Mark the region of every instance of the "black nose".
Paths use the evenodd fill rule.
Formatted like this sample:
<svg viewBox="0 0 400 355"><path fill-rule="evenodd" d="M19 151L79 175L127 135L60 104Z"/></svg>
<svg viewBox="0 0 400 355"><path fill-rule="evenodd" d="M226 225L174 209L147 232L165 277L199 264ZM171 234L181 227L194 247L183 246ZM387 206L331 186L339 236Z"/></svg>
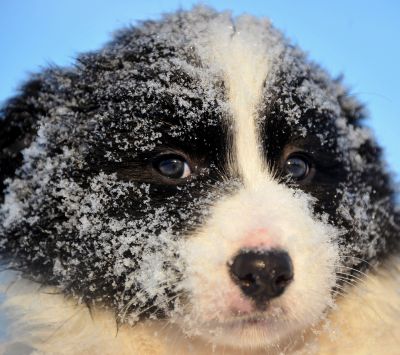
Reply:
<svg viewBox="0 0 400 355"><path fill-rule="evenodd" d="M286 252L279 250L241 250L239 254L229 264L231 276L234 281L241 289L244 294L258 303L263 303L272 298L280 296L284 291L287 286L293 279L293 268L291 260L289 256Z"/></svg>

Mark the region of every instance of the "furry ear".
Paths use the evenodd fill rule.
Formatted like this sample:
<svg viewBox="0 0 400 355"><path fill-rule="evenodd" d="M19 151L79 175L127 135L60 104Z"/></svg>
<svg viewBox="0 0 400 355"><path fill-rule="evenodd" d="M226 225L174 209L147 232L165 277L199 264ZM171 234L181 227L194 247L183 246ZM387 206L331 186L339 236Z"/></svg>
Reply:
<svg viewBox="0 0 400 355"><path fill-rule="evenodd" d="M340 93L337 98L341 108L343 116L347 118L348 122L355 125L359 125L364 118L368 116L365 106L352 95L349 89L344 86L343 81L343 76L341 75L334 80L339 87L339 91Z"/></svg>
<svg viewBox="0 0 400 355"><path fill-rule="evenodd" d="M35 78L24 85L21 89L21 94L9 100L0 111L0 203L4 202L4 196L5 180L14 176L16 170L21 164L23 158L21 151L30 145L36 133L38 120L40 116L44 114L44 110L41 106L38 98L42 88L42 80L39 78Z"/></svg>

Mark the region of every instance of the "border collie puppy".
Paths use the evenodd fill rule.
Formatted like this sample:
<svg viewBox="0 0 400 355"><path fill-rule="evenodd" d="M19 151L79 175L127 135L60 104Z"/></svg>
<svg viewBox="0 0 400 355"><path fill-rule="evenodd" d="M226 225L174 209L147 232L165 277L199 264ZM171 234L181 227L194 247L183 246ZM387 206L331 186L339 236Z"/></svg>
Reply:
<svg viewBox="0 0 400 355"><path fill-rule="evenodd" d="M272 27L269 21L243 16L233 19L230 14L199 7L187 12L180 12L118 32L112 41L99 51L82 54L72 68L52 67L32 77L22 88L20 94L6 103L1 112L0 131L0 251L2 266L3 303L2 310L7 325L1 346L4 354L223 354L400 354L400 303L399 212L395 205L393 188L374 137L362 123L364 109L341 85Z"/></svg>

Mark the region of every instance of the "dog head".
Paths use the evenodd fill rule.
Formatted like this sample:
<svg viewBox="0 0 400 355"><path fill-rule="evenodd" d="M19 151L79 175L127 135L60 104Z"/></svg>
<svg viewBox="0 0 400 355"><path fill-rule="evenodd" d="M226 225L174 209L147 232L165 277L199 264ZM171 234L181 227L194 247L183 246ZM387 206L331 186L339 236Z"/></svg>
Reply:
<svg viewBox="0 0 400 355"><path fill-rule="evenodd" d="M4 182L4 201L1 208L0 249L4 260L27 276L46 284L56 285L66 294L114 311L118 321L132 323L145 319L167 319L178 324L187 335L199 335L215 342L240 347L254 347L277 343L317 323L332 306L335 294L345 280L386 254L395 241L395 218L392 189L380 157L380 151L368 129L362 125L363 109L346 91L339 80L334 80L281 35L268 21L245 16L234 19L227 13L219 14L202 7L121 31L101 51L80 55L74 68L51 68L33 78L19 95L3 108L2 175Z"/></svg>

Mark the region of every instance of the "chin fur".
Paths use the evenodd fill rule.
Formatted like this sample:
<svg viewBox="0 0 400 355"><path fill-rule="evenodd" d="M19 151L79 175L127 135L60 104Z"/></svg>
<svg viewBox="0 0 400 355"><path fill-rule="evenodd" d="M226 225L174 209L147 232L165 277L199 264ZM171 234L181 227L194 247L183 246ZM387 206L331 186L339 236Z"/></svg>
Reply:
<svg viewBox="0 0 400 355"><path fill-rule="evenodd" d="M266 344L263 335L268 336L268 331L239 328L232 333L226 332L225 337L217 340L225 345L218 345L201 337L185 335L176 324L165 321L150 321L131 327L126 325L118 327L112 314L96 309L89 309L73 300L68 300L53 289L45 289L39 285L19 278L14 274L2 275L2 286L6 296L0 307L10 323L7 340L3 342L0 349L6 354L20 354L29 349L36 349L39 353L52 354L134 354L168 354L172 352L183 355L189 352L197 355L224 352L231 355L242 354L244 350L256 354L281 354L282 352L300 354L360 354L375 353L396 354L400 330L398 323L400 312L398 297L398 288L400 269L400 258L392 258L360 279L356 286L346 289L345 296L338 297L336 305L323 319L306 329L299 330L282 340ZM239 335L235 341L231 334ZM228 330L232 326L228 325L224 329Z"/></svg>

